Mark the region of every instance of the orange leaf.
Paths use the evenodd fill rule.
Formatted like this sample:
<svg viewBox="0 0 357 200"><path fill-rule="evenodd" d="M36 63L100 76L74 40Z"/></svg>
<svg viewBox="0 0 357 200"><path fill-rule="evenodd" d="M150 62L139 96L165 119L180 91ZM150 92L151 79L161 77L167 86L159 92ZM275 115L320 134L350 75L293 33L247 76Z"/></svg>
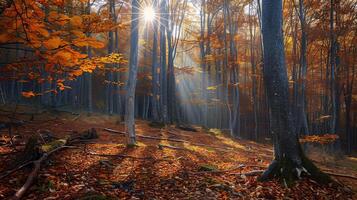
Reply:
<svg viewBox="0 0 357 200"><path fill-rule="evenodd" d="M71 25L74 26L78 27L82 26L82 18L79 16L75 16L71 18L70 21Z"/></svg>
<svg viewBox="0 0 357 200"><path fill-rule="evenodd" d="M46 47L48 49L55 49L59 47L61 43L61 39L60 38L56 36L57 37L53 37L48 40L44 42L43 43L44 47Z"/></svg>
<svg viewBox="0 0 357 200"><path fill-rule="evenodd" d="M25 98L30 98L36 96L32 91L27 91L29 92L22 92L22 96L27 97Z"/></svg>

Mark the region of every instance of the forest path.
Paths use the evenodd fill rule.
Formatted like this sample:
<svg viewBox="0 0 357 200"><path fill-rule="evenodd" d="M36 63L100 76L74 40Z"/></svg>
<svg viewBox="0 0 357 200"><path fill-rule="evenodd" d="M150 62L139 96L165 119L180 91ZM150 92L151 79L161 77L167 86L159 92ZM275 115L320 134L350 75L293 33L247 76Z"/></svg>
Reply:
<svg viewBox="0 0 357 200"><path fill-rule="evenodd" d="M261 183L256 180L259 171L265 169L271 160L273 154L271 144L261 144L245 140L235 140L215 130L208 131L196 126L198 132L184 131L171 126L162 129L150 127L149 122L141 120L136 121L137 134L147 136L177 140L184 140L189 142L178 142L170 140L156 140L139 137L137 147L126 147L124 135L112 133L103 129L107 128L124 132L124 123L117 123L117 117L98 114L93 114L89 116L82 114L78 116L67 113L44 113L35 117L34 121L28 121L15 132L26 138L40 130L47 130L57 137L62 138L74 131L80 132L95 127L100 137L87 144L79 144L77 149L66 149L55 153L42 168L37 181L27 194L25 199L79 199L93 195L101 195L115 199L255 199L259 198L272 199L282 199L286 198L299 199L303 198L312 199L352 199L350 187L356 192L357 181L349 178L340 178L336 180L350 186L337 187L333 186L322 186L312 181L304 179L300 181L292 188L285 188L275 181ZM320 153L310 154L322 169L329 171L357 176L357 159L352 157L345 157L337 160L329 155ZM6 199L22 186L31 169L17 171L16 173L0 180L0 199ZM6 154L12 151L11 147L0 146L0 172L6 170L17 153ZM30 116L20 115L16 117L27 121ZM1 115L1 120L6 120L6 115ZM25 139L17 141L21 144ZM6 131L1 133L6 136Z"/></svg>

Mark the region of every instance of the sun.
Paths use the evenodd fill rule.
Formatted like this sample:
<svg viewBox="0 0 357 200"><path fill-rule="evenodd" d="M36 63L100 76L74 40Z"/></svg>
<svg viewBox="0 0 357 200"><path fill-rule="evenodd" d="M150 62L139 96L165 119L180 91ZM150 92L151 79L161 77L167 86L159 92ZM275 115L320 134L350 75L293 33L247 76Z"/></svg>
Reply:
<svg viewBox="0 0 357 200"><path fill-rule="evenodd" d="M143 11L144 20L147 22L149 22L153 21L155 17L155 13L154 9L150 6L146 7L145 7Z"/></svg>

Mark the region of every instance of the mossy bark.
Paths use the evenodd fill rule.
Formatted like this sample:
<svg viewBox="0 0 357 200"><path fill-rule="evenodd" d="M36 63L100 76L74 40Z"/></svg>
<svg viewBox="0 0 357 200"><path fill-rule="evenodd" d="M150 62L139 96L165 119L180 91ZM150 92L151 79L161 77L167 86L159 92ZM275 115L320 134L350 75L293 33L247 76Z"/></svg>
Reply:
<svg viewBox="0 0 357 200"><path fill-rule="evenodd" d="M318 168L309 158L307 158L300 148L300 152L299 152L301 159L301 164L297 164L287 157L285 157L279 160L273 160L273 161L265 172L259 177L259 181L267 181L276 178L283 184L288 187L293 186L296 180L297 180L304 176L308 177L321 184L328 184L334 181L326 174L320 170Z"/></svg>

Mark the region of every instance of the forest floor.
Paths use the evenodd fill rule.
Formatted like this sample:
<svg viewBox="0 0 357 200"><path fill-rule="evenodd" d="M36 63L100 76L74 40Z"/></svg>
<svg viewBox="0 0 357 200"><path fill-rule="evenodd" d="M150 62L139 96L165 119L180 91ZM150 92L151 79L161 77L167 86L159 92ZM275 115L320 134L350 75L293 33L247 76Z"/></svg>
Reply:
<svg viewBox="0 0 357 200"><path fill-rule="evenodd" d="M94 128L98 131L99 138L86 143L78 143L76 148L63 149L53 154L42 164L37 180L25 195L24 199L170 199L354 199L357 191L357 179L334 176L332 177L341 184L320 185L313 181L306 179L299 180L292 188L287 188L276 181L258 182L257 178L261 171L267 167L273 156L272 146L268 144L261 144L250 141L233 139L217 130L208 131L196 126L197 132L186 131L170 126L161 129L148 126L149 122L141 120L136 121L137 134L144 137L138 137L138 145L133 147L125 145L126 141L123 134L111 132L104 129L124 131L124 123L118 123L117 117L98 114L86 115L73 115L69 113L43 113L30 120L30 115L12 115L26 121L12 133L21 136L17 142L17 148L21 150L26 140L31 134L35 134L40 130L45 130L52 133L59 138L63 138L70 134ZM357 157L336 157L317 151L309 155L324 171L357 176ZM29 166L14 173L0 180L0 199L8 199L24 184L33 167ZM0 176L7 170L11 169L11 163L19 153L14 152L12 147L3 144L0 148ZM9 113L0 113L1 121L8 120ZM2 138L6 141L7 131L2 130ZM148 136L164 139L162 140L145 137Z"/></svg>

